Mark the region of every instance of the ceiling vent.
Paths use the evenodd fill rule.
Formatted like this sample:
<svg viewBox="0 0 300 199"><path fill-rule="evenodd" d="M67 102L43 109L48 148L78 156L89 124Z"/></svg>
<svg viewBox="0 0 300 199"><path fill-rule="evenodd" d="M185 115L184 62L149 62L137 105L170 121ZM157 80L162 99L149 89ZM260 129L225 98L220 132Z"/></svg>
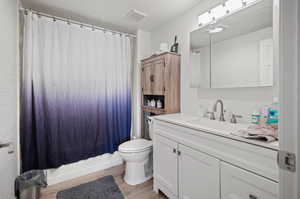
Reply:
<svg viewBox="0 0 300 199"><path fill-rule="evenodd" d="M144 13L140 11L134 9L132 10L126 15L126 19L131 22L137 23L144 19L146 16L147 18L147 14Z"/></svg>

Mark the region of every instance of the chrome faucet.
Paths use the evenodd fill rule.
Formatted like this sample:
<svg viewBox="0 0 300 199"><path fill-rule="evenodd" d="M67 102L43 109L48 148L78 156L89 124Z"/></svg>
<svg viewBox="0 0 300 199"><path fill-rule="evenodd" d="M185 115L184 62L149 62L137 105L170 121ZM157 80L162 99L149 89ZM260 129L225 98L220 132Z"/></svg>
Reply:
<svg viewBox="0 0 300 199"><path fill-rule="evenodd" d="M213 107L213 112L216 112L217 110L217 106L219 102L221 106L220 118L219 116L219 121L225 121L224 114L224 108L223 101L220 99L218 99L215 103Z"/></svg>

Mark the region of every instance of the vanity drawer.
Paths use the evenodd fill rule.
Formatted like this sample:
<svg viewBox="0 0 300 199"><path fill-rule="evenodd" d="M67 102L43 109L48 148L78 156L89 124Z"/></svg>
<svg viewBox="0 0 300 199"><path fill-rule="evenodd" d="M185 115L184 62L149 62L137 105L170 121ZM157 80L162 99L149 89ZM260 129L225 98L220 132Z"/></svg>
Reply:
<svg viewBox="0 0 300 199"><path fill-rule="evenodd" d="M221 199L278 199L278 183L272 181L265 178L244 170L225 163L221 163Z"/></svg>
<svg viewBox="0 0 300 199"><path fill-rule="evenodd" d="M206 132L162 121L156 120L154 124L154 133L166 137L175 141L180 144L190 147L201 152L205 153L218 159L224 162L226 162L241 168L243 168L252 172L278 182L279 176L277 162L277 151L259 146L236 140Z"/></svg>

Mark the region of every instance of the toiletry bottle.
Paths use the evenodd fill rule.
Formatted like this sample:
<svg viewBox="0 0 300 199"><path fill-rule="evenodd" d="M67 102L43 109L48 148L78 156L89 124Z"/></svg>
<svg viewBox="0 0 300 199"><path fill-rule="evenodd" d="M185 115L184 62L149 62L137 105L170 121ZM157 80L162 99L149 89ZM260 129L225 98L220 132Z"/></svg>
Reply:
<svg viewBox="0 0 300 199"><path fill-rule="evenodd" d="M159 99L156 103L156 107L159 109L163 108L162 107L162 103Z"/></svg>
<svg viewBox="0 0 300 199"><path fill-rule="evenodd" d="M171 47L170 51L173 52L178 53L178 45L179 45L177 41L177 36L175 36L175 40L174 43Z"/></svg>
<svg viewBox="0 0 300 199"><path fill-rule="evenodd" d="M268 119L269 110L269 106L266 105L262 107L261 110L261 117L260 124L262 124L262 125L267 123Z"/></svg>
<svg viewBox="0 0 300 199"><path fill-rule="evenodd" d="M267 124L271 125L272 127L277 129L278 127L279 107L278 100L279 99L275 98L274 97L272 105L269 107L268 112L268 117Z"/></svg>
<svg viewBox="0 0 300 199"><path fill-rule="evenodd" d="M260 122L261 115L260 111L256 110L254 110L252 114L252 122L250 123L255 124L259 124Z"/></svg>
<svg viewBox="0 0 300 199"><path fill-rule="evenodd" d="M151 107L155 107L156 106L156 102L153 98L151 101Z"/></svg>

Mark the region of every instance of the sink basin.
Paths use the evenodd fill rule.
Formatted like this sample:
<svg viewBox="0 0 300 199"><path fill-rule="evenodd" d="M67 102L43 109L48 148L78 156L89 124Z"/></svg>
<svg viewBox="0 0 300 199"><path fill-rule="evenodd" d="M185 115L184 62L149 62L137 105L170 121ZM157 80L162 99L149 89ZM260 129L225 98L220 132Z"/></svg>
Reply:
<svg viewBox="0 0 300 199"><path fill-rule="evenodd" d="M227 122L223 122L215 120L211 120L207 119L203 118L205 119L191 120L185 122L185 123L191 126L205 130L211 131L217 133L226 134L230 134L234 132L238 131L242 129L247 129L248 127L248 125L242 124L234 124Z"/></svg>
<svg viewBox="0 0 300 199"><path fill-rule="evenodd" d="M209 131L213 133L216 133L229 135L242 129L247 129L249 125L241 124L233 124L229 122L223 122L216 120L211 120L197 116L193 116L182 114L168 114L170 115L166 115L156 116L155 118L174 123L183 125L187 125L191 127L205 131Z"/></svg>

